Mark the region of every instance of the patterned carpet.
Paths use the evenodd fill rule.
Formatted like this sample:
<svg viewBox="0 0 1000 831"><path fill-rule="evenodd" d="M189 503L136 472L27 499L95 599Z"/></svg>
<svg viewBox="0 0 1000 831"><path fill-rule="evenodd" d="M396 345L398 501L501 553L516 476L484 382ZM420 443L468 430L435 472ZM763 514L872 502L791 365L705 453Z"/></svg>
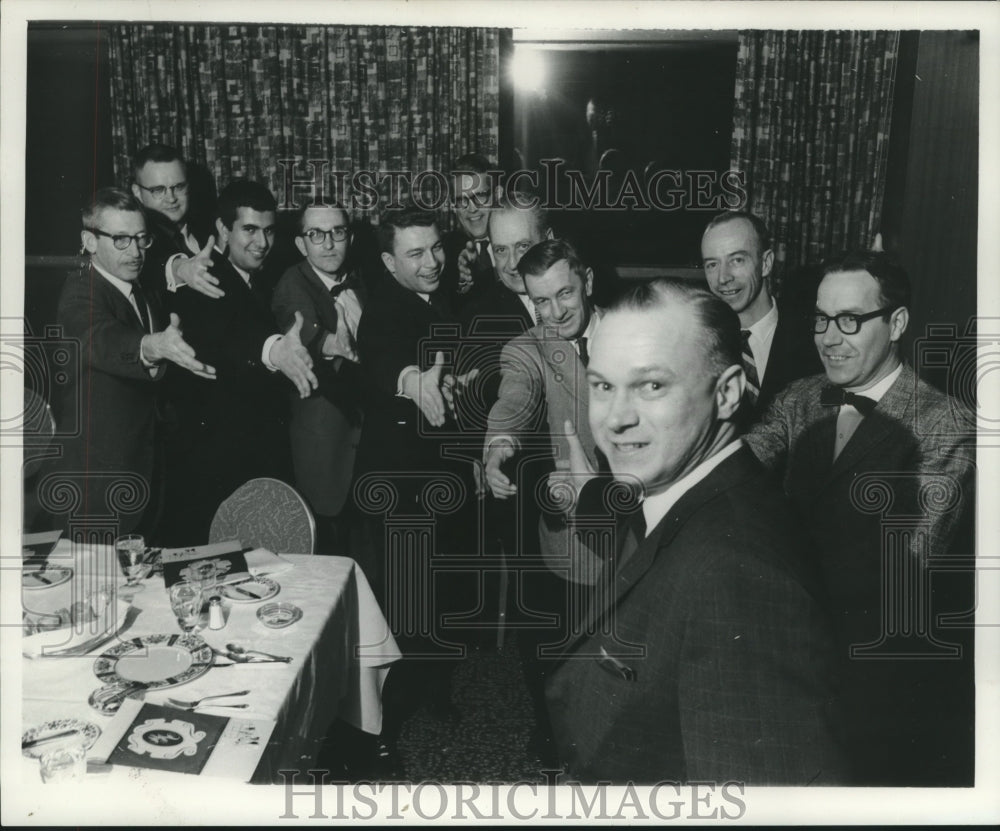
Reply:
<svg viewBox="0 0 1000 831"><path fill-rule="evenodd" d="M525 684L514 636L508 636L503 647L480 647L471 649L452 675L452 701L458 712L457 719L444 719L433 715L423 703L403 726L397 747L406 780L451 783L461 781L510 783L523 781L545 782L539 771L540 764L529 755L528 743L536 724L533 709ZM339 721L327 738L316 763L319 768L331 771L328 781L353 781L389 778L363 760L372 758L374 746L370 738Z"/></svg>

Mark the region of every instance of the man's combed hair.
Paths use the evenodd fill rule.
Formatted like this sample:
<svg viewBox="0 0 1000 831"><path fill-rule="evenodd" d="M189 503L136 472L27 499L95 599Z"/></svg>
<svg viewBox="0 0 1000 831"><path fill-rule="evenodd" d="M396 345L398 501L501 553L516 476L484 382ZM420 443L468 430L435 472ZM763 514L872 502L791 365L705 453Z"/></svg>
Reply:
<svg viewBox="0 0 1000 831"><path fill-rule="evenodd" d="M729 367L741 364L741 340L739 316L730 306L703 287L680 278L665 276L646 281L638 281L617 296L608 307L607 313L626 310L647 310L674 304L683 304L691 307L702 334L702 345L708 366L714 374L719 374Z"/></svg>
<svg viewBox="0 0 1000 831"><path fill-rule="evenodd" d="M81 214L83 227L88 229L95 227L103 210L110 209L144 214L143 206L131 193L123 189L115 187L106 187L98 190L90 201L83 207Z"/></svg>
<svg viewBox="0 0 1000 831"><path fill-rule="evenodd" d="M829 258L822 263L821 277L834 273L849 271L867 271L878 283L881 296L880 305L894 310L901 307L909 308L911 303L911 284L906 270L888 253L866 250L856 250L839 254Z"/></svg>
<svg viewBox="0 0 1000 831"><path fill-rule="evenodd" d="M184 159L175 148L161 143L153 143L141 149L135 156L133 160L133 177L137 176L138 172L148 163L166 163L177 161L185 166Z"/></svg>
<svg viewBox="0 0 1000 831"><path fill-rule="evenodd" d="M711 229L732 221L740 219L747 220L753 226L759 247L759 253L769 250L772 244L770 233L764 220L749 211L734 211L723 212L713 217L706 226L704 233L706 233Z"/></svg>
<svg viewBox="0 0 1000 831"><path fill-rule="evenodd" d="M518 262L517 269L521 277L534 276L540 276L553 266L559 262L565 260L571 271L577 275L582 281L586 280L588 268L579 257L573 246L565 240L545 240L531 247Z"/></svg>
<svg viewBox="0 0 1000 831"><path fill-rule="evenodd" d="M219 196L216 208L216 214L226 228L232 230L239 208L247 208L259 212L277 212L277 203L274 196L267 187L260 183L247 180L234 180L225 187Z"/></svg>
<svg viewBox="0 0 1000 831"><path fill-rule="evenodd" d="M529 212L532 216L538 236L545 236L551 227L548 212L541 206L539 196L527 190L517 190L512 192L502 191L495 200L490 216L504 212L519 212L524 211Z"/></svg>
<svg viewBox="0 0 1000 831"><path fill-rule="evenodd" d="M377 233L380 250L383 253L393 254L395 238L397 231L412 227L429 227L437 225L437 219L434 213L412 206L389 211L381 218Z"/></svg>
<svg viewBox="0 0 1000 831"><path fill-rule="evenodd" d="M460 174L479 175L487 175L492 168L490 161L484 155L477 153L469 153L462 156L455 161L451 170L451 175L453 179Z"/></svg>

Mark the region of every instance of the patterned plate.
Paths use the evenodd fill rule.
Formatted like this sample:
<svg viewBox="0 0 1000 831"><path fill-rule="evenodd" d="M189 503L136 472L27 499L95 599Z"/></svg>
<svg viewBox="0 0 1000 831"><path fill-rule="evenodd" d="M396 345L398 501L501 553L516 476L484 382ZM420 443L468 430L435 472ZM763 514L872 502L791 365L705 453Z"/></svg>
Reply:
<svg viewBox="0 0 1000 831"><path fill-rule="evenodd" d="M23 569L22 587L26 590L33 590L44 589L60 585L68 581L74 573L71 568L43 563L40 567Z"/></svg>
<svg viewBox="0 0 1000 831"><path fill-rule="evenodd" d="M59 719L46 722L39 726L27 730L22 737L22 744L69 730L78 730L77 734L54 740L28 748L22 748L23 755L33 758L38 758L64 744L82 742L88 750L101 734L100 728L95 724L77 719Z"/></svg>
<svg viewBox="0 0 1000 831"><path fill-rule="evenodd" d="M280 587L276 581L267 577L260 576L239 583L229 584L221 587L220 593L230 600L237 603L255 603L272 598L279 593Z"/></svg>
<svg viewBox="0 0 1000 831"><path fill-rule="evenodd" d="M196 633L182 634L162 634L139 637L118 644L98 657L94 665L95 675L105 684L123 684L131 682L141 682L149 690L163 689L186 683L200 676L209 670L212 664L213 656L211 647Z"/></svg>

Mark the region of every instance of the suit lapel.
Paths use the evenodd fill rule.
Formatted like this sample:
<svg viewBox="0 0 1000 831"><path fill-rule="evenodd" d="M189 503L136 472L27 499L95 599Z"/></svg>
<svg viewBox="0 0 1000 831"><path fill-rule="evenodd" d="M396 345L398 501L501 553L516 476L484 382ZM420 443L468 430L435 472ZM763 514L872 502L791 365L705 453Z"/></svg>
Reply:
<svg viewBox="0 0 1000 831"><path fill-rule="evenodd" d="M863 419L832 466L831 478L847 471L855 469L857 463L871 452L872 448L893 434L898 436L899 424L908 425L910 422L909 411L911 407L916 376L910 368L904 365L900 375L879 401L875 410Z"/></svg>
<svg viewBox="0 0 1000 831"><path fill-rule="evenodd" d="M559 385L571 400L575 400L577 396L576 391L582 388L580 382L585 374L585 370L573 345L556 335L546 336L546 326L535 326L531 332L538 342L540 353L548 366L553 382Z"/></svg>
<svg viewBox="0 0 1000 831"><path fill-rule="evenodd" d="M145 332L144 327L135 309L130 301L119 289L92 267L88 267L87 270L92 294L101 294L113 308L117 319L133 328L138 332Z"/></svg>
<svg viewBox="0 0 1000 831"><path fill-rule="evenodd" d="M584 619L582 627L567 644L562 654L567 654L578 640L595 630L595 626L644 576L658 556L668 556L667 549L680 529L703 505L721 493L738 485L758 473L751 451L744 447L725 460L681 497L626 561L620 564L612 585L603 592L595 592L595 600ZM603 574L598 577L599 582L606 579ZM623 533L620 522L618 528L619 534Z"/></svg>
<svg viewBox="0 0 1000 831"><path fill-rule="evenodd" d="M318 306L326 313L322 316L328 319L336 319L336 302L314 269L306 259L298 264L300 272L307 283L312 289L317 299Z"/></svg>

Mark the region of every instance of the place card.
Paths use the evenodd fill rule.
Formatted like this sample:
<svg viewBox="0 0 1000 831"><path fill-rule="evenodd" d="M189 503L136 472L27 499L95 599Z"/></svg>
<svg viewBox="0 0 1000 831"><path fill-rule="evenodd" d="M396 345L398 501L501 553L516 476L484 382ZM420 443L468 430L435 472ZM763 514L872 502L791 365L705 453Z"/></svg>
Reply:
<svg viewBox="0 0 1000 831"><path fill-rule="evenodd" d="M245 579L250 576L246 555L251 549L243 547L238 539L223 542L193 547L161 550L161 559L165 585L168 589L173 584L185 579L188 568L193 562L209 560L217 563L218 582L224 583Z"/></svg>

